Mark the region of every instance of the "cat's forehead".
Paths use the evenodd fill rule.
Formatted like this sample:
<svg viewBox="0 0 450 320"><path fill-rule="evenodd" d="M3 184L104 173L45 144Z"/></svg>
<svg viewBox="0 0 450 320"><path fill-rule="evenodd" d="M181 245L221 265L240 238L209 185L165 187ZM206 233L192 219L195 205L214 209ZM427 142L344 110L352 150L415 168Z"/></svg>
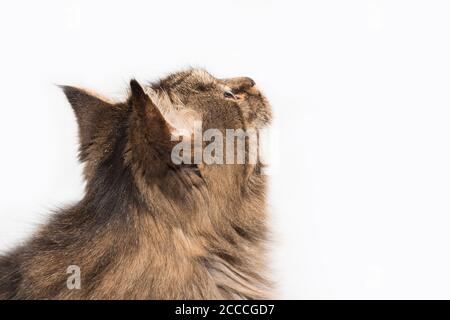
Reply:
<svg viewBox="0 0 450 320"><path fill-rule="evenodd" d="M159 86L167 90L174 89L181 86L187 87L190 86L196 86L200 84L210 85L216 83L218 80L206 71L202 69L191 69L189 70L183 71L171 74L159 82Z"/></svg>

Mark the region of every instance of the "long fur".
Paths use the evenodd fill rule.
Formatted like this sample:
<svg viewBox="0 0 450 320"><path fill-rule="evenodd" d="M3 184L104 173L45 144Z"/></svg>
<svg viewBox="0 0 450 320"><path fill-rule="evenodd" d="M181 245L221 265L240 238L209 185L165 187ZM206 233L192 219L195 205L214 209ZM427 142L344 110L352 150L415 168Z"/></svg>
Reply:
<svg viewBox="0 0 450 320"><path fill-rule="evenodd" d="M193 114L202 117L205 128L237 128L258 127L269 123L271 115L269 104L248 78L218 80L202 70L188 70L170 76L156 84L143 88L133 80L129 99L121 103L112 103L84 90L72 87L62 87L74 110L79 125L80 145L80 159L85 165L84 173L87 184L84 198L75 205L55 213L26 244L0 257L0 299L260 299L270 297L270 284L266 277L266 178L261 173L261 165L174 165L170 160L170 152L174 142L169 138L176 120L170 120L176 110L184 110L180 115ZM68 277L67 268L72 265L79 266L81 271L81 289L69 289L66 284ZM223 96L223 90L232 90L236 95L233 100Z"/></svg>

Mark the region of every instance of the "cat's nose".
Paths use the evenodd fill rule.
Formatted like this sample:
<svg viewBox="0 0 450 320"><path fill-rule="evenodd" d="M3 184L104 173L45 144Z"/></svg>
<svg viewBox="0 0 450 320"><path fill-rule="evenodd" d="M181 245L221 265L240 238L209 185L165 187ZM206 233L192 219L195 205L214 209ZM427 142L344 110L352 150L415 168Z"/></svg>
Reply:
<svg viewBox="0 0 450 320"><path fill-rule="evenodd" d="M243 83L242 85L248 88L250 88L254 86L255 86L255 82L252 78L248 77L243 77Z"/></svg>
<svg viewBox="0 0 450 320"><path fill-rule="evenodd" d="M232 89L233 93L235 93L245 91L255 86L255 81L252 79L248 77L236 77L238 78L234 78L228 79L226 80L226 84Z"/></svg>

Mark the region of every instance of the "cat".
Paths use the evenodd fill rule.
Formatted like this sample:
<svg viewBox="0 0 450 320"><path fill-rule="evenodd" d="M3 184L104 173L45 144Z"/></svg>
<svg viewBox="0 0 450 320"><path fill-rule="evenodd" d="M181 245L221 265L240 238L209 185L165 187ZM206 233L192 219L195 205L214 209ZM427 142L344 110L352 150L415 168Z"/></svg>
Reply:
<svg viewBox="0 0 450 320"><path fill-rule="evenodd" d="M200 120L203 128L232 129L264 128L270 124L272 116L271 107L252 79L245 77L218 79L201 69L191 69L175 73L155 83L142 86L135 80L130 80L130 94L125 102L114 102L86 90L69 86L61 87L74 111L79 127L79 159L84 163L85 195L77 204L57 212L24 244L0 257L0 299L265 299L271 297L272 284L267 275L267 254L268 232L266 205L266 176L262 173L263 165L259 160L254 164L221 164L187 163L174 164L171 151L179 141L173 138L175 132L183 132L186 137L193 120ZM72 275L70 267L78 271L78 286L71 287L69 279Z"/></svg>

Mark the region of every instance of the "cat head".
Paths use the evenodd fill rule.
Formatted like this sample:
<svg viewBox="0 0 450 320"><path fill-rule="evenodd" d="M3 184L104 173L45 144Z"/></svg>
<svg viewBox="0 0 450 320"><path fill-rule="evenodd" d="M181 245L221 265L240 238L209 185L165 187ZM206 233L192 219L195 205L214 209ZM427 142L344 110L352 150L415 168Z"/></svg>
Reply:
<svg viewBox="0 0 450 320"><path fill-rule="evenodd" d="M193 69L172 74L156 83L143 86L133 79L130 83L130 94L126 102L113 102L97 94L79 88L64 86L62 88L74 110L79 126L80 152L80 160L85 163L85 175L88 190L99 185L99 180L104 182L102 188L108 188L125 183L136 186L140 193L150 197L156 192L165 197L182 200L185 204L199 202L199 197L211 197L228 201L247 192L263 192L263 179L261 175L259 159L250 164L247 130L261 129L271 122L271 109L266 99L255 85L252 79L245 77L226 79L218 79L203 70ZM238 161L237 153L243 151L237 149L238 142L230 149L226 149L227 130L244 130L244 137L234 137L244 141L244 161ZM205 150L212 142L219 143L212 152L216 160L219 153L224 161L207 161L203 156ZM211 131L215 132L214 138L205 139L202 135ZM232 153L236 162L227 162L225 157Z"/></svg>

